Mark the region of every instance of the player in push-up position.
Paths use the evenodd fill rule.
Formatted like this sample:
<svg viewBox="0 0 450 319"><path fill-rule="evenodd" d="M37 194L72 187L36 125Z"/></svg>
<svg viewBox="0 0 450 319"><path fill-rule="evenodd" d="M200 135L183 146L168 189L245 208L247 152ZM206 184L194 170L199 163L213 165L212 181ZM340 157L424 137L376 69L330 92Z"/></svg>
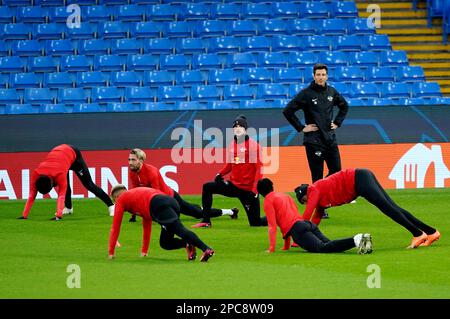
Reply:
<svg viewBox="0 0 450 319"><path fill-rule="evenodd" d="M46 158L34 171L31 176L30 187L30 193L21 217L18 219L27 219L38 192L42 194L48 194L54 187L58 194L57 205L57 211L53 220L60 220L63 214L72 214L73 210L71 196L71 188L69 182L69 170L74 171L86 189L93 193L107 205L110 215L113 214L114 208L113 203L107 194L98 186L93 182L87 166L80 152L76 147L66 144L62 144L52 149L48 154Z"/></svg>
<svg viewBox="0 0 450 319"><path fill-rule="evenodd" d="M115 258L115 248L119 235L124 212L126 211L132 214L142 217L143 233L143 243L141 251L141 257L147 256L149 247L153 220L161 225L160 245L163 249L170 250L186 248L188 256L188 260L195 260L196 256L196 246L203 251L200 261L205 262L215 254L214 250L201 241L196 234L184 227L179 219L180 211L180 207L175 199L166 195L160 191L152 188L140 187L129 190L123 185L115 185L111 191L111 196L115 203L114 217L111 229L109 243L109 259ZM175 234L181 238L174 238Z"/></svg>
<svg viewBox="0 0 450 319"><path fill-rule="evenodd" d="M416 248L420 246L428 246L440 238L440 233L435 229L422 222L407 211L396 204L385 191L371 171L367 169L356 168L343 170L316 182L311 185L303 184L295 189L296 197L301 204L307 204L303 216L306 220L310 220L317 225L320 223L324 209L330 207L339 206L351 202L359 196L363 197L378 208L386 215L409 231L413 236L411 243L407 248Z"/></svg>

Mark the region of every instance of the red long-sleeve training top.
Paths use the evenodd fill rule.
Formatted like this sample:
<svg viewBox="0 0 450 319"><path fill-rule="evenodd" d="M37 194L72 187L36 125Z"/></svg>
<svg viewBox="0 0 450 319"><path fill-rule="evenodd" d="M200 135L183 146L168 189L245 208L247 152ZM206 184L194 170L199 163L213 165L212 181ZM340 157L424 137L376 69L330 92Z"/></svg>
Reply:
<svg viewBox="0 0 450 319"><path fill-rule="evenodd" d="M294 224L295 222L303 220L294 201L290 196L283 193L271 192L264 198L264 208L268 223L269 245L269 251L274 253L276 242L277 226L279 226L285 240L284 249L289 249L290 240L290 236L286 236Z"/></svg>
<svg viewBox="0 0 450 319"><path fill-rule="evenodd" d="M224 176L231 173L229 180L236 186L247 191L251 191L256 194L257 190L256 186L258 181L262 176L262 170L261 149L259 144L255 140L248 138L243 142L238 144L236 140L227 147L227 163L218 174Z"/></svg>
<svg viewBox="0 0 450 319"><path fill-rule="evenodd" d="M154 166L149 164L143 164L139 172L136 172L129 170L129 174L131 183L131 188L142 187L148 187L159 190L165 194L172 197L174 196L174 190L167 185L164 180L158 169Z"/></svg>
<svg viewBox="0 0 450 319"><path fill-rule="evenodd" d="M143 238L142 253L147 254L149 246L150 238L151 234L152 220L150 212L150 203L154 196L159 195L165 195L160 191L152 188L144 187L139 187L123 192L116 201L115 204L114 216L110 234L109 245L109 255L114 255L115 250L115 246L119 236L124 212L127 211L131 213L142 217L143 231Z"/></svg>
<svg viewBox="0 0 450 319"><path fill-rule="evenodd" d="M348 203L356 199L357 195L355 189L355 169L346 169L329 176L316 182L308 187L307 194L307 201L303 217L306 220L311 220L314 224L319 225L323 214L324 209L331 207L338 206Z"/></svg>
<svg viewBox="0 0 450 319"><path fill-rule="evenodd" d="M48 154L45 160L39 164L39 165L33 172L30 179L30 192L23 213L22 212L23 217L27 218L32 206L33 206L37 193L36 182L40 175L45 175L51 178L58 195L57 204L57 209L56 213L58 217L62 217L62 211L64 208L64 203L67 186L67 174L69 169L76 159L76 153L68 144L62 144L52 149Z"/></svg>

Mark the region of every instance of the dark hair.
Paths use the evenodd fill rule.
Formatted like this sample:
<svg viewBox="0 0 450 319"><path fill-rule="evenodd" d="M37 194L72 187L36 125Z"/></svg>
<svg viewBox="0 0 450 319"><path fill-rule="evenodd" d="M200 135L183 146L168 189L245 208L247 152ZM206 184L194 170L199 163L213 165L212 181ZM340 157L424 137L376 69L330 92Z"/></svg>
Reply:
<svg viewBox="0 0 450 319"><path fill-rule="evenodd" d="M257 184L257 189L258 193L262 195L264 197L268 194L274 190L273 187L273 183L270 179L266 178L262 178L264 179L260 179Z"/></svg>
<svg viewBox="0 0 450 319"><path fill-rule="evenodd" d="M309 186L308 184L301 184L300 186L296 187L294 191L297 199L301 204L302 202L302 198L307 194L307 190Z"/></svg>
<svg viewBox="0 0 450 319"><path fill-rule="evenodd" d="M316 63L313 68L313 73L315 76L316 70L324 70L322 69L326 70L326 71L328 75L328 68L325 64L317 63Z"/></svg>
<svg viewBox="0 0 450 319"><path fill-rule="evenodd" d="M35 185L37 190L42 194L46 194L49 193L53 186L53 182L51 178L45 175L40 175L36 181Z"/></svg>

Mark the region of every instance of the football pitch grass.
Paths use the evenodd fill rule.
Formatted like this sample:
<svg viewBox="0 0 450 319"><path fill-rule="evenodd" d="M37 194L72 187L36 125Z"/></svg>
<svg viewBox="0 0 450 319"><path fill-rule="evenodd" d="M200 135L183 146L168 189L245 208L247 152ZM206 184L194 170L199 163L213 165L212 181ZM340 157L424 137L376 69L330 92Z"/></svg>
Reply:
<svg viewBox="0 0 450 319"><path fill-rule="evenodd" d="M0 298L161 298L165 299L228 298L308 299L315 298L450 298L450 189L389 190L394 201L425 222L439 229L443 237L431 246L410 250L404 249L411 242L411 235L363 199L359 197L356 203L329 209L330 219L321 221L320 228L325 235L332 239L347 237L360 232L370 232L373 238L374 252L370 255L358 255L355 249L343 253L325 254L308 253L298 248L281 251L283 242L278 231L276 252L270 255L265 252L268 248L267 227L250 228L241 205L237 200L215 195L214 207L223 208L236 206L240 208L239 218L233 221L227 216L215 218L211 229L194 229L201 239L216 250L216 254L206 263L199 262L200 250L196 261L187 262L185 249L166 251L159 247L160 226L154 223L148 258L141 258L142 228L139 218L137 223L128 223L129 214L125 214L119 239L123 247L116 249L116 260L107 260L108 238L112 220L102 202L97 199L74 200L74 214L59 221L50 221L56 205L55 200L36 201L28 220L18 220L26 201L0 201ZM81 288L68 288L66 283L71 273L66 270L71 263L80 266ZM368 288L367 280L375 272L368 272L369 265L379 266L381 288ZM197 221L182 214L182 222L189 228ZM183 196L187 200L200 204L200 196Z"/></svg>

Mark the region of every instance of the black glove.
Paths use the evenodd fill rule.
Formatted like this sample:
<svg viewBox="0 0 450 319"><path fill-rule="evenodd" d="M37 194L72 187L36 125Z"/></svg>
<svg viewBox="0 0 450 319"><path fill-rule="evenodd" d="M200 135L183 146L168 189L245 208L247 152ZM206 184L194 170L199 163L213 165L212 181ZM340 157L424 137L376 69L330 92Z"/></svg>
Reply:
<svg viewBox="0 0 450 319"><path fill-rule="evenodd" d="M214 180L216 183L223 183L224 181L223 177L219 174L217 174Z"/></svg>

